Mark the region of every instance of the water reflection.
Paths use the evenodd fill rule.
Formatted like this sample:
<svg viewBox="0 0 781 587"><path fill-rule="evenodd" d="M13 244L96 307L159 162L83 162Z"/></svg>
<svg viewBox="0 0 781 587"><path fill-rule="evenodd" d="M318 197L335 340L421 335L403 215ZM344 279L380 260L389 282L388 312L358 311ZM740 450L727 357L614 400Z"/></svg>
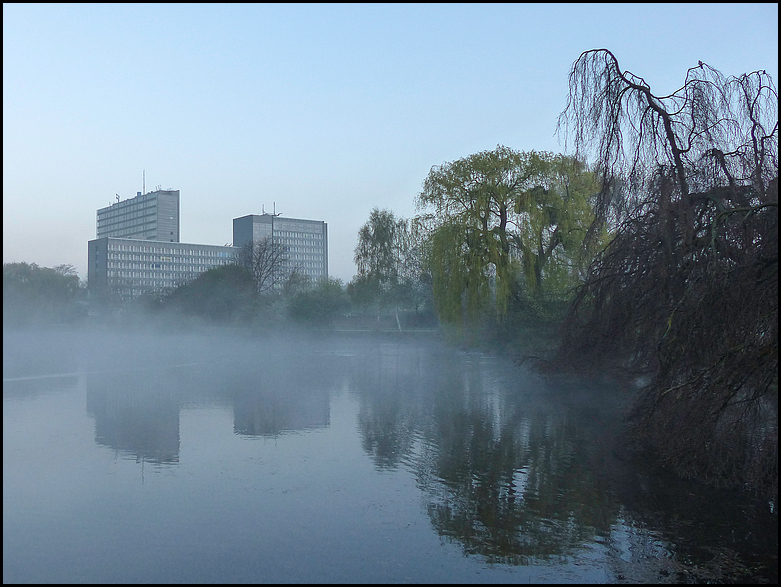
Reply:
<svg viewBox="0 0 781 587"><path fill-rule="evenodd" d="M412 454L420 428L422 401L431 383L432 373L432 364L426 362L416 346L402 347L397 344L375 343L364 350L366 355L352 362L350 384L352 389L358 392L359 404L358 423L363 449L371 456L378 470L394 470Z"/></svg>
<svg viewBox="0 0 781 587"><path fill-rule="evenodd" d="M151 340L140 335L125 341L124 353L97 336L79 345L80 353L68 352L61 338L44 345L58 358L40 369L35 359L4 351L4 424L4 467L8 467L8 512L15 513L8 534L23 553L57 527L61 536L77 532L98 553L111 541L89 539L95 527L113 537L117 528L99 525L123 509L104 496L123 494L127 510L126 530L141 520L157 534L174 533L154 547L179 561L159 563L178 577L194 557L212 558L210 580L219 580L226 566L221 556L236 552L236 577L244 581L292 576L289 569L306 571L296 553L332 548L318 559L314 553L304 580L332 564L331 578L343 578L342 568L365 570L364 579L377 580L376 568L411 570L388 576L397 581L429 578L450 581L487 579L486 560L494 564L491 579L527 581L717 581L777 576L777 529L761 523L743 524L752 511L721 493L678 482L625 462L615 453L622 397L612 388L552 385L504 361L478 353L460 352L425 338L338 337L291 342L231 340L191 337ZM136 466L116 459L106 469L106 451L94 449L94 442L137 461L166 466L166 474L141 492L120 480ZM144 534L128 552L124 545L105 558L104 577L113 579L126 554L146 561L154 554ZM87 489L105 505L104 515L93 515L90 497L74 530L64 518ZM258 575L257 541L288 567ZM280 441L249 443L246 438L271 436ZM69 478L74 491L62 493L67 484L47 477ZM42 523L42 508L61 524ZM209 540L190 530L196 520ZM141 503L166 514L148 516Z"/></svg>
<svg viewBox="0 0 781 587"><path fill-rule="evenodd" d="M606 417L588 410L572 411L563 392L546 388L542 382L517 371L502 372L497 363L484 356L429 350L424 360L420 349L390 345L377 348L373 357L355 370L354 384L360 389L359 427L364 448L381 470L404 465L414 472L426 498L426 510L434 528L444 538L461 543L465 554L479 554L494 562L523 564L569 552L596 536L607 536L615 517L603 475L594 474L604 460L606 447L595 445L594 427Z"/></svg>
<svg viewBox="0 0 781 587"><path fill-rule="evenodd" d="M8 398L27 399L42 394L49 394L72 389L78 386L79 380L77 375L66 374L66 375L25 376L21 377L7 378L3 378L3 396Z"/></svg>
<svg viewBox="0 0 781 587"><path fill-rule="evenodd" d="M233 410L234 417L234 434L248 436L264 436L327 427L330 421L330 398L327 387L334 378L334 367L310 356L298 364L288 358L271 355L253 358L250 364L244 355L216 363L142 369L129 373L116 372L87 374L87 412L95 419L95 441L137 459L158 464L177 464L179 453L179 416L183 405L217 404Z"/></svg>
<svg viewBox="0 0 781 587"><path fill-rule="evenodd" d="M367 351L367 358L350 369L360 400L358 420L362 446L379 470L405 468L414 473L425 498L425 510L433 527L444 540L460 545L464 554L481 556L493 563L524 565L569 556L604 559L616 580L638 582L707 582L777 576L777 558L767 556L777 548L776 518L765 515L750 499L705 487L699 487L626 460L620 433L622 407L628 398L616 387L580 382L553 386L525 372L481 354L445 352L434 345L383 345ZM726 502L734 505L727 511L710 505Z"/></svg>
<svg viewBox="0 0 781 587"><path fill-rule="evenodd" d="M246 436L275 436L280 434L327 427L330 423L330 393L338 377L338 368L334 363L312 351L299 353L271 354L252 357L251 361L238 368L222 372L220 377L219 394L227 399L233 407L234 419L234 433Z"/></svg>
<svg viewBox="0 0 781 587"><path fill-rule="evenodd" d="M180 443L179 422L180 400L174 380L169 372L157 370L136 372L131 377L116 373L87 375L87 412L95 421L95 442L134 458L139 462L145 461L157 464L178 463Z"/></svg>
<svg viewBox="0 0 781 587"><path fill-rule="evenodd" d="M281 433L328 427L330 421L330 396L325 390L310 390L299 388L291 393L272 384L268 385L266 374L259 373L256 381L235 390L233 397L234 429L235 434L254 436L275 436Z"/></svg>

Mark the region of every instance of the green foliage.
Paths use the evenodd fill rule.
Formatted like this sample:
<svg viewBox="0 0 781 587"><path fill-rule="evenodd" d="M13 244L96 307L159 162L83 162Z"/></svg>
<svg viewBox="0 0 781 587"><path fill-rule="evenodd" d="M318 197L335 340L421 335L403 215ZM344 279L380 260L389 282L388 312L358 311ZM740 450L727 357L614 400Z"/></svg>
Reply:
<svg viewBox="0 0 781 587"><path fill-rule="evenodd" d="M371 212L369 219L359 230L359 237L354 259L358 269L358 276L373 279L382 284L397 281L399 276L399 267L401 260L402 236L406 229L407 222L402 219L396 219L391 211L374 208Z"/></svg>
<svg viewBox="0 0 781 587"><path fill-rule="evenodd" d="M256 283L250 271L238 265L231 264L208 270L190 282L178 287L163 300L163 308L182 312L187 315L202 317L217 322L232 322L249 319L254 309Z"/></svg>
<svg viewBox="0 0 781 587"><path fill-rule="evenodd" d="M78 305L84 296L84 292L79 283L79 279L71 265L60 265L54 268L39 267L34 263L4 263L3 268L3 326L13 325L17 326L72 322L84 314L83 308Z"/></svg>
<svg viewBox="0 0 781 587"><path fill-rule="evenodd" d="M483 265L481 256L468 246L469 238L465 227L457 223L443 224L432 236L432 254L430 260L430 267L433 277L433 292L436 310L441 320L447 322L462 323L463 305L466 305L468 315L474 316L481 306L486 297L489 284Z"/></svg>
<svg viewBox="0 0 781 587"><path fill-rule="evenodd" d="M376 303L380 309L389 305L397 305L396 288L400 281L402 261L404 250L404 238L407 228L407 222L403 219L397 219L391 211L374 208L371 212L369 219L360 229L354 258L358 271L351 291L356 297L358 305L365 307Z"/></svg>
<svg viewBox="0 0 781 587"><path fill-rule="evenodd" d="M380 292L379 281L368 276L355 276L352 281L348 284L347 288L348 294L353 304L365 311L379 299Z"/></svg>
<svg viewBox="0 0 781 587"><path fill-rule="evenodd" d="M369 219L360 229L354 258L358 271L355 277L348 286L348 292L354 304L365 310L376 304L379 314L384 308L393 307L397 314L400 308L419 309L430 297L429 281L426 277L423 261L423 242L418 225L401 218L396 218L391 211L374 208L371 212Z"/></svg>
<svg viewBox="0 0 781 587"><path fill-rule="evenodd" d="M350 301L345 291L341 280L334 278L325 278L320 280L312 287L298 291L291 296L288 305L288 311L291 318L295 321L321 327L328 327L332 326L334 319L346 312L350 305Z"/></svg>
<svg viewBox="0 0 781 587"><path fill-rule="evenodd" d="M532 296L564 296L582 276L594 251L603 243L599 241L588 249L584 244L584 238L593 218L590 200L600 188L595 178L580 162L570 158L545 152L519 152L499 145L495 150L483 152L431 169L417 200L418 209L429 210L427 217L435 223L430 234L427 261L432 274L435 302L441 318L446 321L460 323L465 316L473 320L478 313L492 307L500 317L505 314L520 285Z"/></svg>

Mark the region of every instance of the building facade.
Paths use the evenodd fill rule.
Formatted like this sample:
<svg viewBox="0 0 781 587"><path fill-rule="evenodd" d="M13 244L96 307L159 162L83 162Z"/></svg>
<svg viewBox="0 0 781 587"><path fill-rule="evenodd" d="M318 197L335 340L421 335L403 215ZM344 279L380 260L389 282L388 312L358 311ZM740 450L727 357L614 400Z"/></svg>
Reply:
<svg viewBox="0 0 781 587"><path fill-rule="evenodd" d="M141 240L137 239L103 237L88 242L88 281L91 292L98 296L107 294L122 299L131 299L147 292L161 291L175 287L196 277L207 270L234 262L235 254L239 251L236 247Z"/></svg>
<svg viewBox="0 0 781 587"><path fill-rule="evenodd" d="M312 280L328 277L328 241L327 224L323 221L288 218L268 213L260 215L247 215L233 220L233 246L240 248L250 241L256 242L265 238L271 238L285 246L287 254L287 269L295 268Z"/></svg>
<svg viewBox="0 0 781 587"><path fill-rule="evenodd" d="M287 258L285 269L295 269L312 280L328 276L327 251L327 226L325 222L281 217L273 214L249 215L233 220L233 246L225 246L179 243L179 212L180 190L157 190L117 203L97 211L96 239L88 242L88 281L91 294L101 297L107 295L114 298L131 299L147 292L159 292L176 287L193 279L207 270L235 262L243 244L271 237L286 248Z"/></svg>
<svg viewBox="0 0 781 587"><path fill-rule="evenodd" d="M128 238L169 242L180 242L180 190L159 190L144 194L138 192L136 197L113 204L97 210L97 225L96 238Z"/></svg>

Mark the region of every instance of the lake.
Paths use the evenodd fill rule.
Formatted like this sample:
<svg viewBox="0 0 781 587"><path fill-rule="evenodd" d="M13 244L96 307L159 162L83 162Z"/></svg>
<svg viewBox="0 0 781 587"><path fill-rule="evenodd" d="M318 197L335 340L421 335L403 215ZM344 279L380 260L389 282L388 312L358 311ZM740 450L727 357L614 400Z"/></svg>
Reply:
<svg viewBox="0 0 781 587"><path fill-rule="evenodd" d="M681 481L625 457L620 419L631 392L605 383L547 380L501 356L446 346L435 333L253 335L238 330L217 329L194 333L114 333L106 331L3 332L3 581L8 582L618 582L777 581L777 513L741 495Z"/></svg>

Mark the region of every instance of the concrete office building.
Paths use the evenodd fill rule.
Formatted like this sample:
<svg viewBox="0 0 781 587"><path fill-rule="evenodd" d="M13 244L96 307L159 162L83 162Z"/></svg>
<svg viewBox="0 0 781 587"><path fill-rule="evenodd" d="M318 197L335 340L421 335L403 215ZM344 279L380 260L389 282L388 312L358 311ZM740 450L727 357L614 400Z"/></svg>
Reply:
<svg viewBox="0 0 781 587"><path fill-rule="evenodd" d="M136 197L116 203L104 208L97 210L97 238L111 237L116 238L129 238L170 242L180 242L180 190L158 190L144 194L138 192Z"/></svg>
<svg viewBox="0 0 781 587"><path fill-rule="evenodd" d="M99 296L107 293L123 299L129 299L150 291L159 291L175 287L198 276L209 269L233 262L237 247L223 246L114 238L104 237L88 242L88 281L91 292Z"/></svg>
<svg viewBox="0 0 781 587"><path fill-rule="evenodd" d="M287 248L288 268L298 268L304 275L313 280L328 276L328 245L327 224L322 221L308 220L282 217L278 215L265 213L261 215L247 215L233 220L233 245L240 248L250 241L257 241L270 237Z"/></svg>
<svg viewBox="0 0 781 587"><path fill-rule="evenodd" d="M179 243L179 190L159 190L117 203L97 211L97 239L88 242L88 281L91 294L98 296L108 295L124 299L131 299L143 293L169 289L193 279L209 269L234 262L237 254L245 243L271 237L285 246L288 252L288 268L295 267L312 280L328 276L327 257L327 224L321 221L285 218L270 214L244 216L233 220L233 246L225 246Z"/></svg>

